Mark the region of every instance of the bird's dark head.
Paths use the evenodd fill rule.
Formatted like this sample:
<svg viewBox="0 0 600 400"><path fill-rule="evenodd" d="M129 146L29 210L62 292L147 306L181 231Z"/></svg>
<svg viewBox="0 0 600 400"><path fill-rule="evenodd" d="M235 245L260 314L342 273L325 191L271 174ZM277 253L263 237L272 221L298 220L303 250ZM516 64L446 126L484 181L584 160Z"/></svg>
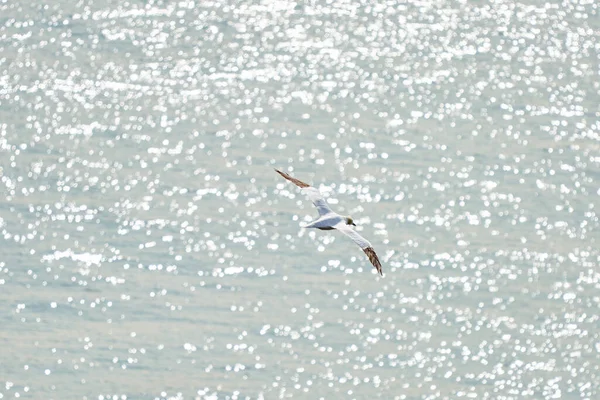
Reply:
<svg viewBox="0 0 600 400"><path fill-rule="evenodd" d="M351 217L345 217L347 225L349 225L356 226L356 225Z"/></svg>

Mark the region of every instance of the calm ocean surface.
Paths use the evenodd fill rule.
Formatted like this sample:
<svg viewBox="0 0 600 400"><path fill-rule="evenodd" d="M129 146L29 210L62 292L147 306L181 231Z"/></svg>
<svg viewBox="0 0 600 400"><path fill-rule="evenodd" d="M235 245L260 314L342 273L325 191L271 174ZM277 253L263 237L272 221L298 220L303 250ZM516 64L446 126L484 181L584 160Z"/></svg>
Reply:
<svg viewBox="0 0 600 400"><path fill-rule="evenodd" d="M596 1L274 1L4 1L0 5L0 399L46 399L591 399L600 399L600 6ZM337 232L305 231L299 227L317 214L309 201L273 171L274 166L322 189L335 211L353 216L361 234L370 240L382 260L385 277L379 277L360 248Z"/></svg>

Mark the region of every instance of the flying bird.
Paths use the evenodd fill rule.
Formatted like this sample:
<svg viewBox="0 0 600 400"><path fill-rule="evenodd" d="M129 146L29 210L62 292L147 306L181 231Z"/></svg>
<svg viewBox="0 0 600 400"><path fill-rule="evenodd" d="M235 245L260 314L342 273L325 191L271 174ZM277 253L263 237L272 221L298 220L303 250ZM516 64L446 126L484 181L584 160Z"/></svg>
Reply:
<svg viewBox="0 0 600 400"><path fill-rule="evenodd" d="M336 213L331 209L319 190L311 186L306 183L292 177L286 173L275 169L276 172L289 181L301 188L303 193L306 194L316 207L319 214L318 218L304 227L306 228L316 228L322 230L331 230L336 229L352 239L365 253L376 270L383 276L381 263L370 242L357 233L351 226L356 226L352 218L347 216L342 216Z"/></svg>

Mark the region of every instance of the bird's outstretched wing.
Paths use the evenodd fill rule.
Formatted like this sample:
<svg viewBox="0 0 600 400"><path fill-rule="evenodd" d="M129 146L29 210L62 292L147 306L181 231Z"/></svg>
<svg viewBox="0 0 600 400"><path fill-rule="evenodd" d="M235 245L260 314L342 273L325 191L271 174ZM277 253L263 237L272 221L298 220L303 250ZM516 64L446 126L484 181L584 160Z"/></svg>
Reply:
<svg viewBox="0 0 600 400"><path fill-rule="evenodd" d="M383 276L381 263L370 242L364 238L345 223L341 222L333 227L346 235L352 239L365 253L368 257L373 266L377 269L378 273Z"/></svg>
<svg viewBox="0 0 600 400"><path fill-rule="evenodd" d="M276 169L274 170L286 179L293 183L297 186L301 188L303 193L306 194L316 207L320 216L326 215L332 211L326 201L323 197L319 190L311 186L306 183L292 177L286 173L285 173Z"/></svg>

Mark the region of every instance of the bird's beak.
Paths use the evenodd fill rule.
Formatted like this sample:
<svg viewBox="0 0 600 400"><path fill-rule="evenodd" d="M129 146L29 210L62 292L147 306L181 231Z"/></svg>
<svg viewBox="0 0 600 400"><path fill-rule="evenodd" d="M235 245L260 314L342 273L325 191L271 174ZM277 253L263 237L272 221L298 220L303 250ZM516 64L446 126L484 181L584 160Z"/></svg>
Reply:
<svg viewBox="0 0 600 400"><path fill-rule="evenodd" d="M353 226L357 226L356 225L354 222L350 224Z"/></svg>

